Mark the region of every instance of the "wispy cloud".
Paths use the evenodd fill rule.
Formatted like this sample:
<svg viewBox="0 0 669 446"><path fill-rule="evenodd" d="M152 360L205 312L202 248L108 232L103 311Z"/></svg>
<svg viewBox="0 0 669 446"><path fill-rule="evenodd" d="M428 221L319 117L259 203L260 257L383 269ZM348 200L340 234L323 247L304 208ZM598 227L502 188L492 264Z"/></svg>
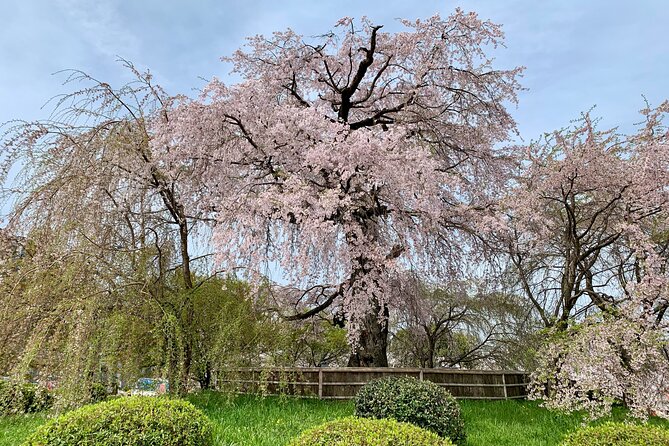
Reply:
<svg viewBox="0 0 669 446"><path fill-rule="evenodd" d="M71 31L78 34L80 38L93 47L100 55L113 57L119 55L131 59L138 58L140 51L140 40L124 23L123 15L119 10L119 3L107 0L90 1L86 0L58 0L59 5L71 20L71 24L76 28Z"/></svg>

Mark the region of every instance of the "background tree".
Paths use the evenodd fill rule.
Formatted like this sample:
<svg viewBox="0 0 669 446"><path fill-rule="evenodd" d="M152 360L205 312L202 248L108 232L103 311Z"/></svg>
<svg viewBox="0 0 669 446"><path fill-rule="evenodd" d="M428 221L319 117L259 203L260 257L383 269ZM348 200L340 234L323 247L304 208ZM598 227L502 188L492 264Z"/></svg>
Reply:
<svg viewBox="0 0 669 446"><path fill-rule="evenodd" d="M639 280L639 270L638 231L648 234L658 230L666 212L667 197L664 190L666 161L665 150L649 150L628 139L615 134L613 130L599 132L586 114L578 127L548 135L546 139L528 146L526 167L517 175L517 186L509 195L507 212L509 217L506 244L511 266L515 271L519 287L546 327L567 324L570 319L594 308L605 310L629 298L628 283Z"/></svg>
<svg viewBox="0 0 669 446"><path fill-rule="evenodd" d="M668 284L665 239L668 211L667 181L669 169L668 135L660 120L669 108L666 103L655 110L643 110L647 122L637 134L627 137L615 136L612 131L598 132L587 115L576 129L558 132L544 145L530 148L530 153L543 155L532 159L527 172L519 180L523 188L516 192L511 218L513 239L510 251L522 288L549 330L548 342L538 353L539 367L533 375L533 395L547 399L548 406L569 410L588 410L595 416L607 413L614 402L622 402L631 408L634 415L644 417L652 413L669 417L669 395L667 342L669 329L666 316Z"/></svg>
<svg viewBox="0 0 669 446"><path fill-rule="evenodd" d="M391 351L395 365L419 367L443 367L521 369L529 368L531 338L537 329L537 321L518 297L497 291L485 291L485 287L477 286L475 282L457 282L440 286L426 283L414 276L407 274L394 282L396 297L391 319Z"/></svg>

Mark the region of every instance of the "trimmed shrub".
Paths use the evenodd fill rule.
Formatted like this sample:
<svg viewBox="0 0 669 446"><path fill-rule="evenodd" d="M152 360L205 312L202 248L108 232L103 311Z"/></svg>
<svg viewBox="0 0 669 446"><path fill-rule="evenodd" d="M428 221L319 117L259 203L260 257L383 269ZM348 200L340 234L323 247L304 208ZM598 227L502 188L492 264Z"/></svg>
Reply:
<svg viewBox="0 0 669 446"><path fill-rule="evenodd" d="M90 396L90 402L95 403L101 402L105 400L109 395L107 388L105 385L99 382L95 382L91 384L89 392Z"/></svg>
<svg viewBox="0 0 669 446"><path fill-rule="evenodd" d="M600 425L586 427L570 434L563 441L560 446L669 446L669 430L657 426L608 422Z"/></svg>
<svg viewBox="0 0 669 446"><path fill-rule="evenodd" d="M18 381L0 381L0 415L6 415L32 413L38 412L49 409L52 405L53 401L53 395L42 385Z"/></svg>
<svg viewBox="0 0 669 446"><path fill-rule="evenodd" d="M212 425L205 415L187 401L153 397L126 397L85 406L54 419L42 426L24 442L23 446L141 446L210 446L212 441Z"/></svg>
<svg viewBox="0 0 669 446"><path fill-rule="evenodd" d="M407 422L436 433L442 437L448 438L454 443L460 445L465 443L466 435L459 405L449 392L429 381L420 381L414 378L406 377L390 377L372 381L361 388L356 397L355 404L355 416L370 418L390 418L403 422Z"/></svg>
<svg viewBox="0 0 669 446"><path fill-rule="evenodd" d="M451 441L440 437L433 433L408 423L399 422L391 419L371 419L348 417L326 423L305 431L290 442L288 446L410 446L452 446Z"/></svg>

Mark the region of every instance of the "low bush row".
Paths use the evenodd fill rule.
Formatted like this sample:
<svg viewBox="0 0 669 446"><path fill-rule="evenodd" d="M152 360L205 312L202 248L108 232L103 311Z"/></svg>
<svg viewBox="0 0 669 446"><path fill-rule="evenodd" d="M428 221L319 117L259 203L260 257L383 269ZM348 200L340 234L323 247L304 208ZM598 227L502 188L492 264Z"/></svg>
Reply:
<svg viewBox="0 0 669 446"><path fill-rule="evenodd" d="M39 412L50 408L53 401L53 396L45 387L37 384L11 380L0 380L0 415L12 415Z"/></svg>
<svg viewBox="0 0 669 446"><path fill-rule="evenodd" d="M567 436L560 446L669 446L669 430L655 426L646 424L642 425L636 424L620 423L609 422L600 425L585 427Z"/></svg>
<svg viewBox="0 0 669 446"><path fill-rule="evenodd" d="M442 438L436 434L409 423L401 422L391 419L373 419L349 417L329 422L308 430L289 443L289 446L365 446L369 445L378 446L452 446L453 444L450 440Z"/></svg>
<svg viewBox="0 0 669 446"><path fill-rule="evenodd" d="M190 403L182 400L151 397L125 397L86 406L69 412L46 423L27 439L23 446L208 446L212 443L212 426L207 417Z"/></svg>

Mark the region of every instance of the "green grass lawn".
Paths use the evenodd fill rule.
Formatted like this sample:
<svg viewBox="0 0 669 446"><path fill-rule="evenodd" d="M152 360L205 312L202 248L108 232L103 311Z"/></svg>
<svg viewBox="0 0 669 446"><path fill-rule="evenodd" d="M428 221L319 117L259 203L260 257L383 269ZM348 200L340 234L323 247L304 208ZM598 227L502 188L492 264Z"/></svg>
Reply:
<svg viewBox="0 0 669 446"><path fill-rule="evenodd" d="M303 430L325 421L353 414L353 404L349 402L326 401L272 397L262 399L248 396L229 398L224 395L215 393L201 393L188 398L208 415L215 425L215 444L219 446L280 446ZM581 425L581 417L577 415L567 415L547 411L534 402L520 401L461 401L468 436L468 446L548 446L557 445L565 434ZM47 419L43 414L0 418L0 446L17 446L33 430ZM624 411L617 409L612 417L617 420L625 419ZM652 421L664 425L669 429L669 422Z"/></svg>
<svg viewBox="0 0 669 446"><path fill-rule="evenodd" d="M11 446L18 445L38 426L45 422L46 418L43 414L36 414L34 415L26 415L7 417L0 417L0 446Z"/></svg>

